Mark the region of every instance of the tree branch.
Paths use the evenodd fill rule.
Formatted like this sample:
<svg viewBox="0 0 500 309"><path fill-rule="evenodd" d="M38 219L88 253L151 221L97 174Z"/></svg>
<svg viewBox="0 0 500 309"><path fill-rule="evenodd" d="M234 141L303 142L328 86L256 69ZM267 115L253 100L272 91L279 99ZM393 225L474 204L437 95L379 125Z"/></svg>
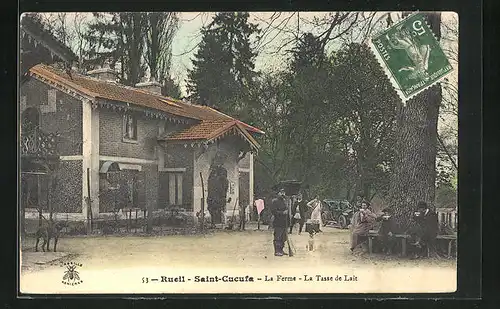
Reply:
<svg viewBox="0 0 500 309"><path fill-rule="evenodd" d="M437 138L442 147L455 169L456 170L458 171L458 166L455 161L454 159L449 152L447 148L443 142L439 134L437 134Z"/></svg>

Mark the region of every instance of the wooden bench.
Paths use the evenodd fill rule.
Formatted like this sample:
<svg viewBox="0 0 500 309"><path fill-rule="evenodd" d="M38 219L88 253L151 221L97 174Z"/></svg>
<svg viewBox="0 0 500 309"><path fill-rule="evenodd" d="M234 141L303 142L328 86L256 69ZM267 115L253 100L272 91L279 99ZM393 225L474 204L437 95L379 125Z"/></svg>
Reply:
<svg viewBox="0 0 500 309"><path fill-rule="evenodd" d="M447 240L448 242L448 250L447 255L450 259L452 250L453 244L456 244L457 239L457 235L437 235L436 240L440 239L443 240ZM394 237L401 239L402 245L402 256L406 256L407 254L407 239L410 238L410 235L404 234L395 234ZM378 232L379 231L370 230L368 234L366 236L368 237L369 247L369 253L372 254L373 252L373 241L376 237L380 236ZM427 254L429 257L429 252L427 248Z"/></svg>
<svg viewBox="0 0 500 309"><path fill-rule="evenodd" d="M457 237L456 235L439 235L435 238L438 239L443 239L448 241L448 258L452 258L451 257L452 247L454 243L456 247Z"/></svg>
<svg viewBox="0 0 500 309"><path fill-rule="evenodd" d="M404 234L394 234L393 236L398 239L401 239L402 247L402 256L406 256L407 254L407 239L410 238L410 235ZM368 234L367 235L368 238L369 252L371 255L373 252L373 241L376 237L380 236L378 232L379 231L370 230Z"/></svg>

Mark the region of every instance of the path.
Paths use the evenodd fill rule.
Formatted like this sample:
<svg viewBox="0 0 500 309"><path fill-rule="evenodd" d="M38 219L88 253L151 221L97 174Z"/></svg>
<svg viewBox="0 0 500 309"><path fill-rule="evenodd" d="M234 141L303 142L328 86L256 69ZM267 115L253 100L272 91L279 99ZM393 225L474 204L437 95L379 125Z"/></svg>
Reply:
<svg viewBox="0 0 500 309"><path fill-rule="evenodd" d="M294 257L274 257L272 246L272 232L263 227L261 231L228 232L224 231L206 235L143 237L86 237L62 238L58 247L62 251L78 254L74 261L82 264L80 274L85 283L78 286L65 286L60 284L65 268L60 265L49 266L42 270L21 273L21 289L28 291L74 293L103 291L118 293L134 292L215 292L221 290L239 292L378 292L454 291L456 285L456 261L444 260L411 260L377 255L369 256L352 255L348 249L349 231L325 227L325 232L316 235L315 252L306 251L308 234L291 235L297 251ZM180 275L194 280L194 276L219 275L263 277L267 275L274 278L278 275L297 278L295 282L262 282L258 284L246 283L188 283L180 284L142 283L142 277L154 278L162 275L173 277ZM358 282L318 282L314 284L303 282L304 275L329 277L355 275Z"/></svg>

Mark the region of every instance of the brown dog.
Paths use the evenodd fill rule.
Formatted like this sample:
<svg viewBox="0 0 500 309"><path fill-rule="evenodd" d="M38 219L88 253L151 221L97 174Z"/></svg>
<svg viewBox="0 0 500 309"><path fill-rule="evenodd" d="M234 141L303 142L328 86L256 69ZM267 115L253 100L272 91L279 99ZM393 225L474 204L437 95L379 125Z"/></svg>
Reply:
<svg viewBox="0 0 500 309"><path fill-rule="evenodd" d="M35 251L38 252L38 246L40 238L43 240L42 247L43 252L45 252L45 246L50 253L49 243L51 238L55 239L54 240L54 252L56 252L57 243L63 228L68 226L66 222L61 221L59 222L47 221L48 225L39 228L36 233L36 238Z"/></svg>

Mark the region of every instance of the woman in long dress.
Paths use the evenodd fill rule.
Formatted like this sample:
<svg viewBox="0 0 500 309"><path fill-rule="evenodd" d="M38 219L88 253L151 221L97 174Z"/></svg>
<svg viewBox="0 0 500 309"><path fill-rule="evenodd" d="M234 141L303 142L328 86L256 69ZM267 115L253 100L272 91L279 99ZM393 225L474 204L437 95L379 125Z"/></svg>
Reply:
<svg viewBox="0 0 500 309"><path fill-rule="evenodd" d="M321 214L321 201L320 201L318 196L314 196L316 197L314 199L307 203L307 207L308 206L313 209L311 215L311 222L319 224L320 228L320 232L323 225Z"/></svg>
<svg viewBox="0 0 500 309"><path fill-rule="evenodd" d="M371 211L369 203L366 201L361 202L361 209L354 214L351 221L352 222L351 227L351 245L350 250L353 251L360 244L359 239L359 235L366 235L373 227L377 217L377 215Z"/></svg>

